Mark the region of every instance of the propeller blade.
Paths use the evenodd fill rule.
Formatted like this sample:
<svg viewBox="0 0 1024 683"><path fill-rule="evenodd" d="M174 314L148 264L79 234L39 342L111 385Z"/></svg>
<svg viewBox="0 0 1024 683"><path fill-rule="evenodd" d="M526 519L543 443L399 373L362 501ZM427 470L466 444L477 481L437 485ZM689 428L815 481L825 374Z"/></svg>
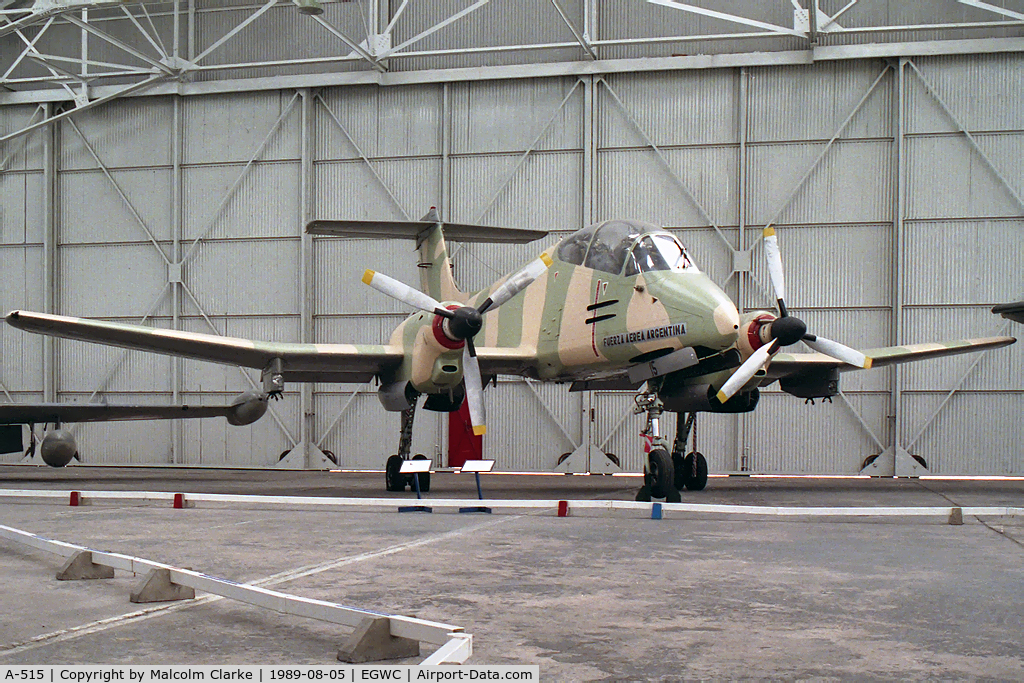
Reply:
<svg viewBox="0 0 1024 683"><path fill-rule="evenodd" d="M469 403L469 411L474 435L482 435L486 433L486 423L485 411L482 393L482 380L479 365L471 339L467 339L463 355L463 374L466 390L466 399Z"/></svg>
<svg viewBox="0 0 1024 683"><path fill-rule="evenodd" d="M428 295L395 279L367 268L362 278L364 283L389 296L415 308L436 313L445 317L451 317L451 312L444 308L434 299Z"/></svg>
<svg viewBox="0 0 1024 683"><path fill-rule="evenodd" d="M770 344L762 346L755 350L747 359L729 378L721 388L716 397L720 403L725 403L741 389L765 364L778 348L778 342L774 341Z"/></svg>
<svg viewBox="0 0 1024 683"><path fill-rule="evenodd" d="M785 281L780 249L774 228L770 226L763 230L764 249L769 269L769 273L781 316L785 318L788 314L784 301L785 297Z"/></svg>
<svg viewBox="0 0 1024 683"><path fill-rule="evenodd" d="M495 290L495 292L482 303L478 310L482 314L493 308L497 308L515 296L543 274L552 263L552 259L546 254L542 254L538 258L532 261L519 271L511 276Z"/></svg>
<svg viewBox="0 0 1024 683"><path fill-rule="evenodd" d="M866 369L872 367L872 359L854 349L835 341L813 335L808 334L803 337L803 341L814 350L854 366Z"/></svg>

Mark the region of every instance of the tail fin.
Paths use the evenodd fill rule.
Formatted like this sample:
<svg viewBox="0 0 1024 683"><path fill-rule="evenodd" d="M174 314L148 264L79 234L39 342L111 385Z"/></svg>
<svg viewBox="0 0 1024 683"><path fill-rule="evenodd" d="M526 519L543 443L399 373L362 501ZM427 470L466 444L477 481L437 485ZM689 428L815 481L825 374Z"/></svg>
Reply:
<svg viewBox="0 0 1024 683"><path fill-rule="evenodd" d="M524 244L547 236L547 231L492 227L442 222L437 209L432 207L420 221L341 221L319 220L310 222L305 230L310 234L348 237L391 239L415 239L419 250L421 274L421 290L439 301L465 301L468 297L458 289L453 277L451 264L445 241L445 235L454 240L467 243L492 242Z"/></svg>

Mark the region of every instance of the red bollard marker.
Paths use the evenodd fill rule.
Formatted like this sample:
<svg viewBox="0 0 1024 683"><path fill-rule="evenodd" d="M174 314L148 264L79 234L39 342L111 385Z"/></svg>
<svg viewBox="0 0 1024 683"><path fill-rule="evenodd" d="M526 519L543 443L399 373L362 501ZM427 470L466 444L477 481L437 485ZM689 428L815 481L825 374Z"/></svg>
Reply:
<svg viewBox="0 0 1024 683"><path fill-rule="evenodd" d="M185 507L184 496L182 493L175 493L173 501L173 509L182 509Z"/></svg>
<svg viewBox="0 0 1024 683"><path fill-rule="evenodd" d="M80 506L80 493L76 491L72 491L70 494L70 501L69 506Z"/></svg>
<svg viewBox="0 0 1024 683"><path fill-rule="evenodd" d="M558 517L568 517L568 501L558 501Z"/></svg>

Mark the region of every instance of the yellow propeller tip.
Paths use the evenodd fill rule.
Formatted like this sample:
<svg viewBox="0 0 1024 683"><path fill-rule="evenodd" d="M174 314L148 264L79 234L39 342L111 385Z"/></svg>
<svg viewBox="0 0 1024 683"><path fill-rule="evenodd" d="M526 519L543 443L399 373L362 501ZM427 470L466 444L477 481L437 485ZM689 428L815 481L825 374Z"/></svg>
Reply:
<svg viewBox="0 0 1024 683"><path fill-rule="evenodd" d="M549 267L553 264L553 259L546 253L542 253L539 257L546 266Z"/></svg>
<svg viewBox="0 0 1024 683"><path fill-rule="evenodd" d="M864 367L864 369L869 369L873 366L873 361L871 357L866 357Z"/></svg>
<svg viewBox="0 0 1024 683"><path fill-rule="evenodd" d="M717 400L721 403L723 404L727 402L729 398L725 395L723 391L719 391L716 395Z"/></svg>
<svg viewBox="0 0 1024 683"><path fill-rule="evenodd" d="M473 425L473 434L476 436L483 436L486 432L486 426L482 425Z"/></svg>
<svg viewBox="0 0 1024 683"><path fill-rule="evenodd" d="M362 277L362 282L368 285L370 284L376 272L370 269L366 269Z"/></svg>
<svg viewBox="0 0 1024 683"><path fill-rule="evenodd" d="M763 236L766 237L770 237L775 235L775 232L774 227L771 226L767 227L763 230Z"/></svg>

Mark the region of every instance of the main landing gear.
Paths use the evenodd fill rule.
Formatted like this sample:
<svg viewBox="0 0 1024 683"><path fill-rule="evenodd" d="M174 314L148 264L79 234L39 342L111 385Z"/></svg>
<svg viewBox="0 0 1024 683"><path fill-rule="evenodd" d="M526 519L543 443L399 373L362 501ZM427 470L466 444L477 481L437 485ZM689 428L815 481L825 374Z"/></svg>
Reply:
<svg viewBox="0 0 1024 683"><path fill-rule="evenodd" d="M413 425L416 406L415 401L411 408L401 412L401 434L398 454L390 456L387 460L385 470L385 476L386 490L390 492L403 492L407 486L415 490L414 477L419 477L419 492L430 492L430 472L417 474L404 474L400 472L403 462L410 459L409 455L411 451ZM414 460L426 460L426 456L418 454L410 458Z"/></svg>
<svg viewBox="0 0 1024 683"><path fill-rule="evenodd" d="M667 502L681 502L680 491L684 489L695 491L703 490L707 484L708 469L705 457L696 450L696 413L677 413L677 423L676 436L669 453L668 442L661 433L660 421L664 408L656 393L646 393L636 396L634 413L647 413L647 422L642 434L651 445L645 461L644 483L636 495L636 501L649 501L653 498L662 498ZM694 450L684 456L689 438L692 433Z"/></svg>

